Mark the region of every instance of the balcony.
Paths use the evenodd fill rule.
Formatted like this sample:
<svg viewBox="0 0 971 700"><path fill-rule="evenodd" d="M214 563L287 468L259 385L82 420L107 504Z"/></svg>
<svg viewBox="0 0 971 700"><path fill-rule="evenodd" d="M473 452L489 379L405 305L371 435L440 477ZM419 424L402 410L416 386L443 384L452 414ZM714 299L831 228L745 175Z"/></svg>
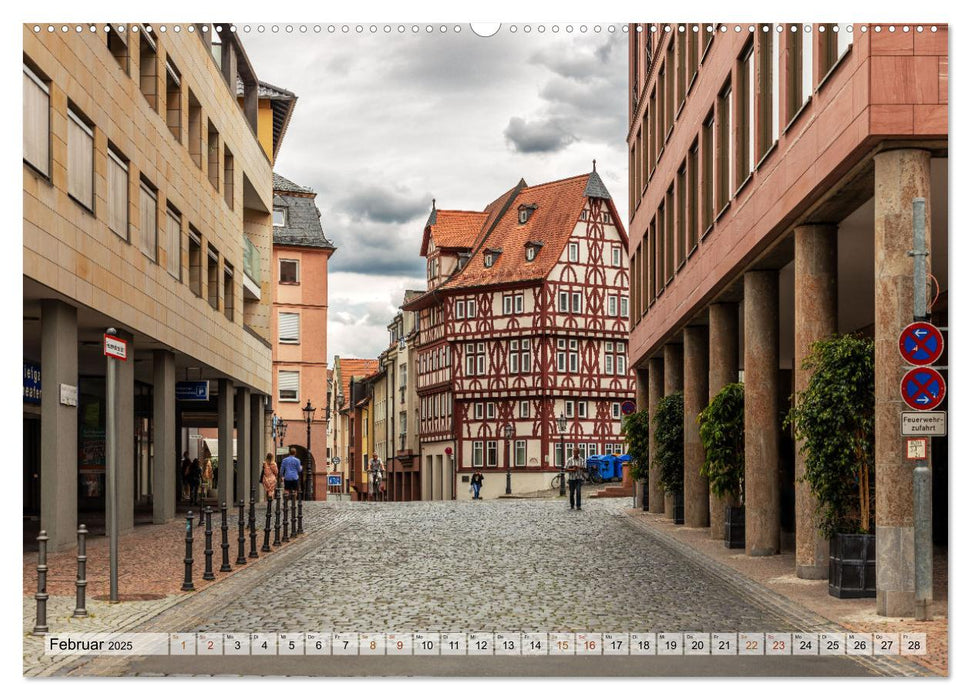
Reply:
<svg viewBox="0 0 971 700"><path fill-rule="evenodd" d="M244 296L249 299L261 300L261 257L259 251L246 235L242 236L244 241L243 262L244 276L243 280Z"/></svg>

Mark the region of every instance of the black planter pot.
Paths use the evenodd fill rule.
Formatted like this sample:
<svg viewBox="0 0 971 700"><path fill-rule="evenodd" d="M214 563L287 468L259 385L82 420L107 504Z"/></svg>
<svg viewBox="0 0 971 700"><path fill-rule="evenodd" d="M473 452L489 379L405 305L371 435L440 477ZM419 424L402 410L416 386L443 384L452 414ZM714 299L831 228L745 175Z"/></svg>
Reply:
<svg viewBox="0 0 971 700"><path fill-rule="evenodd" d="M724 543L727 548L745 548L745 517L744 506L735 507L729 506L725 506L724 534Z"/></svg>
<svg viewBox="0 0 971 700"><path fill-rule="evenodd" d="M875 552L876 546L875 535L869 534L838 534L830 540L829 581L829 595L840 598L876 598Z"/></svg>
<svg viewBox="0 0 971 700"><path fill-rule="evenodd" d="M674 493L674 508L673 512L674 518L674 524L684 524L684 497L683 492Z"/></svg>

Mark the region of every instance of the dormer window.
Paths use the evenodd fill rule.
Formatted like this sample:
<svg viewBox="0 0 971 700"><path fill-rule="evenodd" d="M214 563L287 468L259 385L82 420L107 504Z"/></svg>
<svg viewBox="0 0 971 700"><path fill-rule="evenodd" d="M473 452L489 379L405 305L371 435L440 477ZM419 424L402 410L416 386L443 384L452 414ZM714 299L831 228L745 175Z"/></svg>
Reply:
<svg viewBox="0 0 971 700"><path fill-rule="evenodd" d="M531 204L529 205L520 205L518 209L518 223L521 225L527 223L531 214L539 207L535 204Z"/></svg>
<svg viewBox="0 0 971 700"><path fill-rule="evenodd" d="M274 207L273 212L273 227L286 227L287 223L287 212L286 208L280 207Z"/></svg>
<svg viewBox="0 0 971 700"><path fill-rule="evenodd" d="M501 249L486 249L484 253L483 261L486 268L491 268L495 263L498 257L501 252Z"/></svg>
<svg viewBox="0 0 971 700"><path fill-rule="evenodd" d="M525 250L525 255L526 261L530 262L534 260L543 244L538 241L530 241L526 243Z"/></svg>

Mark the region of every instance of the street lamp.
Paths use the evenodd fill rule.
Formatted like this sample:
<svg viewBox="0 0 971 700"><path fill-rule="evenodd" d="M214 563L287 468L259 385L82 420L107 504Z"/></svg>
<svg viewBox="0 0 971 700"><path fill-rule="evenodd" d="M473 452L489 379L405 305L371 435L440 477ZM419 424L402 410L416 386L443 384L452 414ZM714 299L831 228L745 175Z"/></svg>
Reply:
<svg viewBox="0 0 971 700"><path fill-rule="evenodd" d="M564 444L564 440L567 424L567 419L561 411L561 414L557 420L557 425L560 434L561 452L561 466L560 475L559 494L561 497L565 497L565 474L564 469L566 458Z"/></svg>
<svg viewBox="0 0 971 700"><path fill-rule="evenodd" d="M302 410L306 421L307 429L307 458L308 464L304 479L303 500L307 500L307 494L308 490L307 485L309 479L312 490L313 486L313 481L312 466L313 462L311 454L311 425L316 409L311 403L308 397L307 405Z"/></svg>
<svg viewBox="0 0 971 700"><path fill-rule="evenodd" d="M506 441L506 482L505 495L511 495L511 471L510 448L510 441L514 433L514 427L510 424L506 424L503 429L504 436Z"/></svg>
<svg viewBox="0 0 971 700"><path fill-rule="evenodd" d="M279 438L280 442L279 446L282 451L284 444L284 439L286 432L287 428L287 424L284 419L280 418L277 423L277 434Z"/></svg>

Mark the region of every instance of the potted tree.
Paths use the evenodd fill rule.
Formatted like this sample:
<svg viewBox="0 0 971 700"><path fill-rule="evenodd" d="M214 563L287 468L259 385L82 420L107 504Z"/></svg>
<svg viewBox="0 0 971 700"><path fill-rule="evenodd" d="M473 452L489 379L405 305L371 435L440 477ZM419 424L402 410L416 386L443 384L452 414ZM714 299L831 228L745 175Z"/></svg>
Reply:
<svg viewBox="0 0 971 700"><path fill-rule="evenodd" d="M837 598L876 597L874 514L875 483L873 479L875 431L874 406L874 344L872 340L851 335L841 335L814 342L802 367L810 373L807 388L797 394L785 422L793 427L795 439L801 441L800 452L805 455L805 473L803 478L817 501L816 523L820 534L830 540L829 593Z"/></svg>
<svg viewBox="0 0 971 700"><path fill-rule="evenodd" d="M705 454L701 472L709 481L710 492L716 497L727 500L729 504L725 506L724 540L725 546L731 548L743 548L745 543L744 516L744 384L732 383L723 387L711 400L709 404L698 416L700 438Z"/></svg>
<svg viewBox="0 0 971 700"><path fill-rule="evenodd" d="M675 501L674 512L674 523L684 524L683 475L684 453L683 392L676 392L662 398L658 403L653 421L654 439L655 448L651 468L658 469L658 480L665 493L673 496Z"/></svg>
<svg viewBox="0 0 971 700"><path fill-rule="evenodd" d="M642 483L642 507L644 511L648 511L648 476L650 464L650 422L648 410L641 410L624 417L622 423L622 431L626 438L628 445L628 454L631 459L631 478Z"/></svg>

